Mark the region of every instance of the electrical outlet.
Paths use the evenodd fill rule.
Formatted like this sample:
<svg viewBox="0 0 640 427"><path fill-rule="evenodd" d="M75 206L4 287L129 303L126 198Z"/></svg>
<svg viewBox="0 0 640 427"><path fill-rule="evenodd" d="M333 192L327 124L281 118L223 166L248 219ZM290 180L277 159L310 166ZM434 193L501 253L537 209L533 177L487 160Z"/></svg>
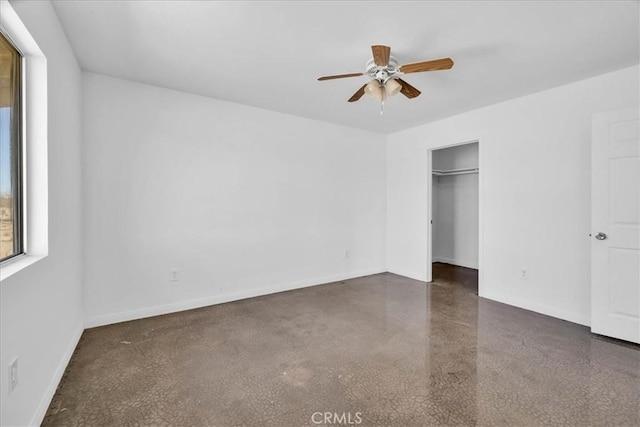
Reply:
<svg viewBox="0 0 640 427"><path fill-rule="evenodd" d="M521 269L520 278L523 280L528 280L529 276L529 273L527 269L526 268L522 268L524 269Z"/></svg>
<svg viewBox="0 0 640 427"><path fill-rule="evenodd" d="M14 391L18 384L18 359L16 358L10 363L9 368L10 375L9 376L9 391L10 393Z"/></svg>
<svg viewBox="0 0 640 427"><path fill-rule="evenodd" d="M170 281L177 282L175 281L179 281L179 270L175 269L172 269L170 273Z"/></svg>
<svg viewBox="0 0 640 427"><path fill-rule="evenodd" d="M351 254L350 251L350 249L346 249L344 253L345 259L349 259Z"/></svg>

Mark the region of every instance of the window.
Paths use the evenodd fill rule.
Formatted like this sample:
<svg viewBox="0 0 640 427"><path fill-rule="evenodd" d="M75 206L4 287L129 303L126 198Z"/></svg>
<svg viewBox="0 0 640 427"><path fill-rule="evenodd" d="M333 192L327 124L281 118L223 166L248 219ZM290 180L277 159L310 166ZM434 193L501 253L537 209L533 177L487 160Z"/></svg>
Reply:
<svg viewBox="0 0 640 427"><path fill-rule="evenodd" d="M49 223L48 206L48 130L47 59L25 25L7 0L0 0L0 113L0 193L2 213L0 220L0 284L15 274L47 257L49 253L48 227Z"/></svg>
<svg viewBox="0 0 640 427"><path fill-rule="evenodd" d="M4 34L0 33L0 262L23 253L23 231L22 198L22 176L21 111L21 72L22 56Z"/></svg>

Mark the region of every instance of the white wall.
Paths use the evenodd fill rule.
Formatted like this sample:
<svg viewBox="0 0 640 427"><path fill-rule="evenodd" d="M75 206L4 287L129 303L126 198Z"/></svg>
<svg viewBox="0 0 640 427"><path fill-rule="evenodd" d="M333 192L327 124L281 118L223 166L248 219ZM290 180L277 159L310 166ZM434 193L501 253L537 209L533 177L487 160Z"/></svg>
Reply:
<svg viewBox="0 0 640 427"><path fill-rule="evenodd" d="M98 325L350 277L385 271L386 185L386 136L94 74L84 73L84 135L85 303L88 325ZM180 281L170 282L170 269L179 269Z"/></svg>
<svg viewBox="0 0 640 427"><path fill-rule="evenodd" d="M480 139L481 228L480 291L482 296L583 324L589 324L590 300L590 155L591 113L638 105L639 70L636 66L491 106L390 135L387 143L388 207L387 238L387 264L389 271L425 281L428 240L427 213L427 149ZM519 279L522 267L529 269L529 280Z"/></svg>
<svg viewBox="0 0 640 427"><path fill-rule="evenodd" d="M81 121L81 72L49 1L16 1L11 3L47 58L48 70L48 102L49 256L4 280L0 284L0 424L8 426L38 424L44 415L59 379L82 331L81 243L80 162ZM8 365L18 357L18 387L9 395Z"/></svg>
<svg viewBox="0 0 640 427"><path fill-rule="evenodd" d="M432 181L433 185L432 226L432 260L470 268L478 269L479 219L479 209L478 174L463 174L465 175L433 176ZM478 143L472 143L432 151L432 169L437 170L448 170L478 167Z"/></svg>

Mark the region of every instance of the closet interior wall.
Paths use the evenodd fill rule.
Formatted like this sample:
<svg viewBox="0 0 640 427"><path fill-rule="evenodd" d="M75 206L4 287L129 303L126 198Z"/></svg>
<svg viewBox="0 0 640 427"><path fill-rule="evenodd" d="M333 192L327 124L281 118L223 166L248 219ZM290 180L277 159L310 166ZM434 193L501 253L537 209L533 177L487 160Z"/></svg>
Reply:
<svg viewBox="0 0 640 427"><path fill-rule="evenodd" d="M432 262L440 262L477 269L478 265L479 213L479 173L473 172L448 175L433 175L432 220L433 220L432 257ZM453 171L463 169L477 169L479 164L478 143L472 143L432 151L432 171Z"/></svg>

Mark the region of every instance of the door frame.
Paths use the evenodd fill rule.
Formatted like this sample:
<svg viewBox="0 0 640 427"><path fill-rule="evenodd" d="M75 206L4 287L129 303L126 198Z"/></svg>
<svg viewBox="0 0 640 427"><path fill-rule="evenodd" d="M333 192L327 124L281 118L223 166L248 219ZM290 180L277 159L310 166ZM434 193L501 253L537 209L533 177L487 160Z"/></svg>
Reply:
<svg viewBox="0 0 640 427"><path fill-rule="evenodd" d="M426 264L426 282L432 282L432 265L433 261L432 244L433 235L432 231L433 209L433 181L432 177L433 165L433 151L446 148L476 143L478 144L478 233L478 296L484 296L484 145L481 137L454 143L445 143L427 148L426 158L427 166L426 188L427 212L428 216L427 221L427 256L425 260Z"/></svg>

